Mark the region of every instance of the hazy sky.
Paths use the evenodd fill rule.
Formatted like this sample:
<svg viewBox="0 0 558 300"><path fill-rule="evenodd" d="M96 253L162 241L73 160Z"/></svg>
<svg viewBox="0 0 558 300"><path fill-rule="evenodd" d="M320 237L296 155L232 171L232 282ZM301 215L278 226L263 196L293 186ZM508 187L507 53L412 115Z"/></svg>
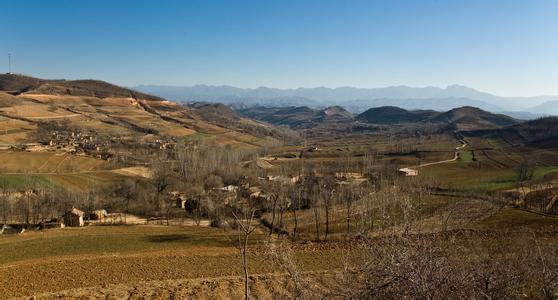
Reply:
<svg viewBox="0 0 558 300"><path fill-rule="evenodd" d="M204 84L224 84L242 87L268 86L281 88L327 86L381 87L395 85L426 86L445 86L456 83L505 96L558 94L558 0L441 0L377 1L371 0L307 1L303 0L201 1L41 1L7 0L0 3L0 71L7 70L7 53L12 53L15 72L48 78L95 78L127 86L143 84L185 85Z"/></svg>

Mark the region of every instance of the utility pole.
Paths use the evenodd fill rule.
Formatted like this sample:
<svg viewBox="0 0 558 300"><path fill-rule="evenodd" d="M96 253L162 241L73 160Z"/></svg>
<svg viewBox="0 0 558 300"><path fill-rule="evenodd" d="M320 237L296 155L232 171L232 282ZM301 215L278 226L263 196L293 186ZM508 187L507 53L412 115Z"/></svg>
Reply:
<svg viewBox="0 0 558 300"><path fill-rule="evenodd" d="M8 53L9 66L9 70L8 74L11 74L11 53Z"/></svg>

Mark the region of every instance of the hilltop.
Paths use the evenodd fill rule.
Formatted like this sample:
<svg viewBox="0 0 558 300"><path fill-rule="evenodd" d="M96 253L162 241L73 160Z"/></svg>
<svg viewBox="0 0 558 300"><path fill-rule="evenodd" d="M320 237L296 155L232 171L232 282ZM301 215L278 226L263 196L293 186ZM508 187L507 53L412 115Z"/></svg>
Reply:
<svg viewBox="0 0 558 300"><path fill-rule="evenodd" d="M511 117L501 114L494 114L475 107L465 106L467 107L460 107L438 115L430 119L431 122L436 123L442 123L452 125L455 129L464 130L498 128L516 124L520 122L519 121Z"/></svg>
<svg viewBox="0 0 558 300"><path fill-rule="evenodd" d="M205 106L195 105L187 106L168 101L162 98L139 92L99 80L49 80L14 74L1 74L0 79L0 128L6 133L0 137L0 144L34 143L39 142L36 133L41 124L47 122L66 122L69 126L79 127L86 131L101 135L121 138L138 136L149 141L164 140L171 138L181 138L195 135L226 144L230 143L254 147L271 140L278 135L270 126L257 123L242 117L229 109L219 105ZM208 108L219 111L213 114L219 118L211 117Z"/></svg>
<svg viewBox="0 0 558 300"><path fill-rule="evenodd" d="M402 108L391 106L384 106L380 107L371 108L357 116L357 120L367 123L380 124L414 123L426 121L439 113L431 110L420 110L412 111L406 110Z"/></svg>
<svg viewBox="0 0 558 300"><path fill-rule="evenodd" d="M417 125L432 124L447 127L452 130L470 130L498 128L520 123L520 121L505 115L491 113L475 107L462 107L443 112L439 112L431 110L408 110L398 107L391 106L373 107L356 116L339 106L330 107L323 109L313 109L306 106L288 107L270 107L256 106L254 107L238 109L239 113L248 117L276 125L288 126L294 129L311 129L319 126L331 129L347 128L353 125L398 125L413 124Z"/></svg>
<svg viewBox="0 0 558 300"><path fill-rule="evenodd" d="M491 138L495 137L503 139L508 144L514 146L523 145L527 145L538 148L554 148L558 147L558 117L545 117L534 120L512 125L507 127L488 130L482 130L468 133L466 135L487 138Z"/></svg>
<svg viewBox="0 0 558 300"><path fill-rule="evenodd" d="M0 74L0 90L4 91L13 95L18 95L23 93L32 94L57 95L76 96L84 96L102 98L118 98L118 97L157 101L165 100L159 97L146 94L129 89L121 87L99 80L48 80L36 78L24 75L14 74Z"/></svg>
<svg viewBox="0 0 558 300"><path fill-rule="evenodd" d="M238 112L250 118L266 122L271 124L291 127L294 129L307 129L315 127L322 124L326 124L345 123L353 121L353 115L342 107L338 106L329 107L324 109L313 109L306 106L276 107L255 106L249 108L239 109Z"/></svg>
<svg viewBox="0 0 558 300"><path fill-rule="evenodd" d="M372 108L357 116L357 120L361 122L375 124L406 124L429 123L448 126L452 129L464 130L490 129L503 127L519 123L519 120L500 114L494 114L475 107L471 107L467 106L453 109L446 112L438 112L430 110L411 110L411 111L396 107L387 106L383 107Z"/></svg>

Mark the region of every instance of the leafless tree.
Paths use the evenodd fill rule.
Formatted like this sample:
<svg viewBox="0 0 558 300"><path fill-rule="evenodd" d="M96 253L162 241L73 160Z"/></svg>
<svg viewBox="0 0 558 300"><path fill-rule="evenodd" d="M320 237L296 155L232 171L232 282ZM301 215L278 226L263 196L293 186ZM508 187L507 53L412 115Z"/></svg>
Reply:
<svg viewBox="0 0 558 300"><path fill-rule="evenodd" d="M244 285L245 299L250 299L250 291L248 267L248 254L247 254L250 236L256 229L254 217L255 219L256 209L249 205L237 203L237 207L231 206L230 209L231 214L237 227L237 248L239 249L244 275Z"/></svg>

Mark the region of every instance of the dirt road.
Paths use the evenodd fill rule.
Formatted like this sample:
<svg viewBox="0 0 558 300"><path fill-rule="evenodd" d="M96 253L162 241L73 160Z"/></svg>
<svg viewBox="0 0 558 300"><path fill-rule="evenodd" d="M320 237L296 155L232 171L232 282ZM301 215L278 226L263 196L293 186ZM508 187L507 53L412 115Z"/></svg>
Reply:
<svg viewBox="0 0 558 300"><path fill-rule="evenodd" d="M26 117L26 118L34 120L41 120L54 119L58 119L71 118L81 116L80 114L68 114L70 115L53 116L49 116L31 117Z"/></svg>
<svg viewBox="0 0 558 300"><path fill-rule="evenodd" d="M456 152L455 150L454 156L452 159L439 161L435 162L432 162L411 167L407 167L399 169L399 171L403 172L408 176L417 176L418 174L418 169L427 166L452 162L458 160L459 156L459 151L468 145L467 144L466 142L462 140L459 141L463 144L455 148Z"/></svg>

